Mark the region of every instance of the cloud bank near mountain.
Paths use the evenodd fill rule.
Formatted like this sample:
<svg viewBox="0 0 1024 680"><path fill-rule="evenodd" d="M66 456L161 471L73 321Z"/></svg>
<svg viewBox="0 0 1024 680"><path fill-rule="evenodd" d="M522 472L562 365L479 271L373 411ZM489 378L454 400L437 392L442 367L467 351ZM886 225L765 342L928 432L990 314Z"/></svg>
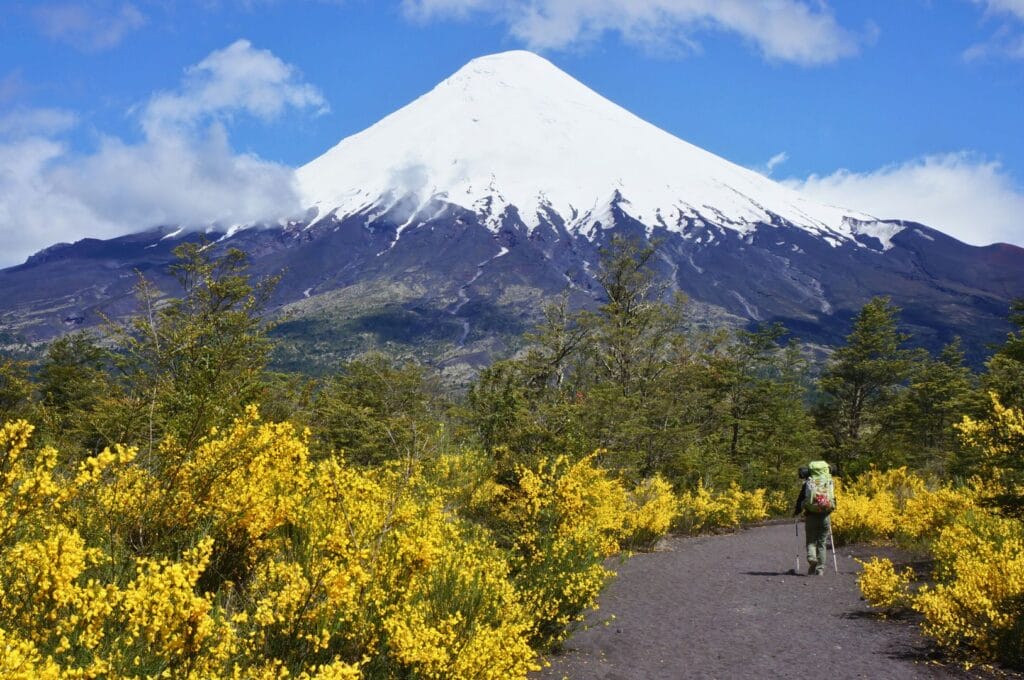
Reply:
<svg viewBox="0 0 1024 680"><path fill-rule="evenodd" d="M996 242L1006 242L1024 246L1024 190L1005 171L999 162L966 151L929 156L900 163L894 163L872 171L857 172L841 169L827 175L813 175L804 179L788 179L784 183L816 200L854 207L884 219L905 219L924 223L972 245L985 245Z"/></svg>
<svg viewBox="0 0 1024 680"><path fill-rule="evenodd" d="M51 109L19 109L0 118L0 224L8 226L2 266L14 265L36 250L58 242L86 237L107 238L160 225L200 227L212 224L244 224L285 218L301 211L292 168L232 148L228 128L240 116L271 122L291 112L318 113L327 107L319 90L302 80L296 69L270 53L241 39L187 69L177 90L156 93L129 113L136 118L141 136L137 141L102 135L94 149L78 154L61 135L76 126L77 118L73 112Z"/></svg>

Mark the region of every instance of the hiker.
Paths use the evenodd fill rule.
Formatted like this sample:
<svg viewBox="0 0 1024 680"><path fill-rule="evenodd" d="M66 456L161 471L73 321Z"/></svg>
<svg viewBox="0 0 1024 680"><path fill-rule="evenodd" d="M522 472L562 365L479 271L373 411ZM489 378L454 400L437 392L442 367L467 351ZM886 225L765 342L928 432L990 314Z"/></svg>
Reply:
<svg viewBox="0 0 1024 680"><path fill-rule="evenodd" d="M826 461L813 461L805 468L800 468L799 475L804 481L795 508L794 517L804 512L805 520L806 551L808 563L808 575L823 575L827 556L826 551L826 542L830 532L830 513L836 508L836 502L831 468Z"/></svg>

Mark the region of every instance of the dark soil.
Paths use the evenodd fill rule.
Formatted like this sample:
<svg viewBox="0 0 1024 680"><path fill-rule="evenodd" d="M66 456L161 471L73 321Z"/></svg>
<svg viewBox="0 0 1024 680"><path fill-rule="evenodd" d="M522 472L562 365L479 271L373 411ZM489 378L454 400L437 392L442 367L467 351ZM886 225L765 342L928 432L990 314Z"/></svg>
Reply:
<svg viewBox="0 0 1024 680"><path fill-rule="evenodd" d="M797 538L793 523L774 523L727 535L666 539L655 552L637 555L612 567L619 573L600 597L600 609L589 614L586 627L570 637L562 651L549 657L550 666L534 677L579 680L613 680L701 678L975 678L1003 677L985 669L967 672L942 657L920 633L912 616L883 619L862 602L855 578L861 567L854 559L892 551L864 546L839 547L837 573L830 564L825 576L794 575L797 554L803 571L807 567L803 554L803 525Z"/></svg>

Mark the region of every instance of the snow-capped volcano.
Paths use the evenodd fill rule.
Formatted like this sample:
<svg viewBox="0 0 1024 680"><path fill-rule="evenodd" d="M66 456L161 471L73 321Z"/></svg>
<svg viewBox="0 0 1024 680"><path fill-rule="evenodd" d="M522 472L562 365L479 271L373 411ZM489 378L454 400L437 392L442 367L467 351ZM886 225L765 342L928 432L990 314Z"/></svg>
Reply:
<svg viewBox="0 0 1024 680"><path fill-rule="evenodd" d="M278 330L291 335L295 356L326 370L344 354L379 347L413 352L447 367L463 360L477 366L516 348L547 302L565 299L572 307L591 307L602 302L601 255L620 238L657 244L650 265L659 281L694 300L695 320L710 324L781 323L800 339L825 345L839 342L849 330L849 320L870 297L883 294L903 309L904 329L933 350L959 335L976 363L1011 330L1006 318L1010 299L1024 296L1024 249L1002 244L975 249L922 224L888 220L820 203L660 130L590 90L540 57L526 52L510 52L476 59L423 96L364 131L346 139L296 172L306 206L317 209L305 218L278 225L242 225L208 234L217 249L237 247L250 255L253 274L280 277L273 304L289 314ZM168 272L177 243L201 238L197 233L171 226L105 241L87 240L45 249L20 266L0 271L0 336L41 339L133 312L136 272L143 271L169 292L179 285Z"/></svg>
<svg viewBox="0 0 1024 680"><path fill-rule="evenodd" d="M817 203L753 171L734 164L659 129L594 92L541 57L521 50L476 58L426 94L367 129L348 138L297 171L305 205L316 207L320 218L332 213L339 217L407 197L424 206L434 198L472 210L496 228L506 207L514 205L527 228L533 228L553 210L572 232L588 235L598 222L608 227L608 209L614 201L622 211L651 229L660 227L684 233L689 225L707 222L746 233L755 224L776 224L780 219L833 240L847 240L875 219L862 213Z"/></svg>

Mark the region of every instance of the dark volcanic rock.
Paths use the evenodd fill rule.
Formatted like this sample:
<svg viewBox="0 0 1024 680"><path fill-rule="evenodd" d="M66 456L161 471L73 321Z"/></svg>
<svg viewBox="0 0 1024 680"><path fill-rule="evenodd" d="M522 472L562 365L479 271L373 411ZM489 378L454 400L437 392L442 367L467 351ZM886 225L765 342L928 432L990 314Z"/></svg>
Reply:
<svg viewBox="0 0 1024 680"><path fill-rule="evenodd" d="M889 295L903 310L901 321L919 344L935 349L959 334L975 363L1010 330L1006 317L1010 300L1024 295L1024 249L1002 244L980 248L968 246L920 224L905 223L887 251L871 236L835 245L783 221L761 225L747 235L706 222L682 232L649 227L613 210L614 223L596 230L591 239L568 233L558 214L550 213L531 231L510 208L498 229L487 228L473 212L438 201L420 210L431 219L410 221L399 208L380 214L369 212L284 227L244 229L227 236L217 233L175 235L165 228L104 241L92 239L50 247L19 266L0 271L0 329L29 341L45 340L70 330L97 325L104 315L117 318L134 310L133 288L140 273L172 296L176 285L168 273L173 248L186 239L208 238L218 248L237 247L249 253L255 275L282 274L272 307L288 312L282 333L301 340L315 327L323 340L318 351L341 354L365 348L366 343L348 340L364 336L370 344L404 346L431 345L429 355L440 362L472 354L477 362L509 348L508 339L529 328L545 302L567 292L574 307L596 304L599 251L618 234L659 243L655 266L672 287L726 316L751 322L781 321L802 340L827 344L839 342L849 330L851 316L873 295Z"/></svg>

